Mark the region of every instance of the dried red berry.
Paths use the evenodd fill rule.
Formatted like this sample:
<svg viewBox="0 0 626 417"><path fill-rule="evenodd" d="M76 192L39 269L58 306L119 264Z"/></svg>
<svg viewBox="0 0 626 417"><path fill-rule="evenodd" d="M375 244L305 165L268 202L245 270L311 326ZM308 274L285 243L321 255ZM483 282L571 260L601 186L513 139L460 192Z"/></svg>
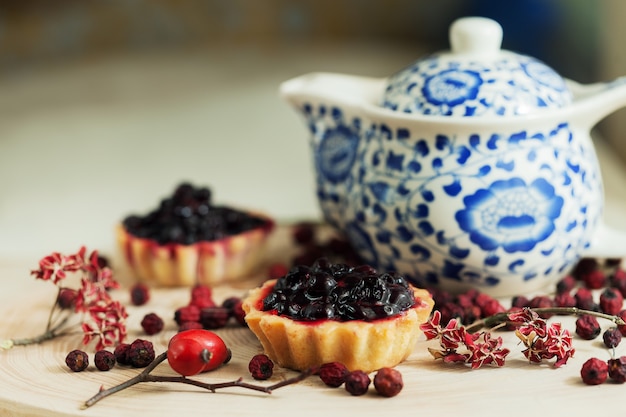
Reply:
<svg viewBox="0 0 626 417"><path fill-rule="evenodd" d="M153 345L150 341L139 339L137 339L131 343L127 353L128 361L130 365L137 368L141 368L145 367L151 363L155 358L155 354L154 350Z"/></svg>
<svg viewBox="0 0 626 417"><path fill-rule="evenodd" d="M203 329L203 325L199 322L193 321L188 321L180 324L178 328L178 332L181 332L186 330L199 329Z"/></svg>
<svg viewBox="0 0 626 417"><path fill-rule="evenodd" d="M586 340L591 340L596 338L601 332L601 328L599 323L596 317L588 315L583 315L576 320L576 333L582 338Z"/></svg>
<svg viewBox="0 0 626 417"><path fill-rule="evenodd" d="M212 330L213 329L217 329L225 327L230 317L230 313L228 309L223 307L217 307L206 307L201 310L200 315L200 322L204 329Z"/></svg>
<svg viewBox="0 0 626 417"><path fill-rule="evenodd" d="M599 289L604 287L607 282L607 278L604 272L600 269L595 269L585 274L582 274L581 278L587 288L592 289Z"/></svg>
<svg viewBox="0 0 626 417"><path fill-rule="evenodd" d="M200 322L200 308L195 305L189 305L187 306L181 307L176 310L174 315L174 319L179 326L185 322Z"/></svg>
<svg viewBox="0 0 626 417"><path fill-rule="evenodd" d="M212 290L209 286L198 284L193 287L191 291L191 299L189 304L197 307L201 309L208 307L213 307L216 305L213 299L212 294Z"/></svg>
<svg viewBox="0 0 626 417"><path fill-rule="evenodd" d="M576 307L580 309L589 310L593 311L599 308L594 301L592 292L588 288L582 287L576 291L575 295L576 303Z"/></svg>
<svg viewBox="0 0 626 417"><path fill-rule="evenodd" d="M556 285L556 292L557 294L561 294L568 293L575 288L576 284L576 280L573 275L567 275L558 281Z"/></svg>
<svg viewBox="0 0 626 417"><path fill-rule="evenodd" d="M623 297L626 297L626 270L620 268L616 270L610 279L611 286L619 290Z"/></svg>
<svg viewBox="0 0 626 417"><path fill-rule="evenodd" d="M130 293L131 303L136 306L140 306L145 304L149 301L150 297L150 293L149 288L146 284L138 283L131 286Z"/></svg>
<svg viewBox="0 0 626 417"><path fill-rule="evenodd" d="M373 381L376 392L385 397L393 397L400 393L403 387L403 381L401 373L395 369L389 368L381 368L376 374Z"/></svg>
<svg viewBox="0 0 626 417"><path fill-rule="evenodd" d="M268 356L264 354L257 354L250 360L248 368L253 378L259 380L264 380L268 379L272 376L273 372L274 364Z"/></svg>
<svg viewBox="0 0 626 417"><path fill-rule="evenodd" d="M227 298L222 302L221 307L228 309L231 314L234 307L241 299L240 297L233 296L228 298Z"/></svg>
<svg viewBox="0 0 626 417"><path fill-rule="evenodd" d="M616 315L622 310L623 304L624 299L622 295L617 289L613 288L607 288L603 290L600 296L599 303L601 311L607 314L612 315Z"/></svg>
<svg viewBox="0 0 626 417"><path fill-rule="evenodd" d="M522 295L512 297L511 306L517 308L524 308L529 306L530 302L530 300L526 297Z"/></svg>
<svg viewBox="0 0 626 417"><path fill-rule="evenodd" d="M120 343L114 350L114 355L117 362L118 363L122 365L128 365L130 364L128 356L128 352L130 348L130 344L124 343Z"/></svg>
<svg viewBox="0 0 626 417"><path fill-rule="evenodd" d="M608 367L608 375L614 382L622 384L622 383L626 382L626 356L622 356L618 358L610 359L607 361Z"/></svg>
<svg viewBox="0 0 626 417"><path fill-rule="evenodd" d="M102 371L108 371L114 367L116 360L115 354L109 351L105 350L98 350L95 355L94 361L96 368Z"/></svg>
<svg viewBox="0 0 626 417"><path fill-rule="evenodd" d="M364 395L367 391L371 381L367 373L360 370L356 370L348 373L345 377L344 383L346 391L350 393L351 395L356 396Z"/></svg>
<svg viewBox="0 0 626 417"><path fill-rule="evenodd" d="M77 349L68 353L65 360L66 365L74 372L78 372L82 371L86 369L89 363L88 355L83 351Z"/></svg>
<svg viewBox="0 0 626 417"><path fill-rule="evenodd" d="M603 336L603 341L604 345L608 348L614 348L616 347L621 343L622 335L620 331L617 327L613 327L604 331Z"/></svg>
<svg viewBox="0 0 626 417"><path fill-rule="evenodd" d="M582 279L582 276L596 270L599 266L597 259L593 258L583 258L579 260L576 266L572 272L573 276L578 279Z"/></svg>
<svg viewBox="0 0 626 417"><path fill-rule="evenodd" d="M246 314L243 308L243 302L244 301L240 300L234 306L232 311L232 315L238 323L242 326L247 327L248 325L245 319Z"/></svg>
<svg viewBox="0 0 626 417"><path fill-rule="evenodd" d="M550 308L555 306L554 300L547 296L543 295L539 295L532 298L529 303L529 307L534 308ZM540 317L547 319L553 316L553 314L545 313L540 313Z"/></svg>
<svg viewBox="0 0 626 417"><path fill-rule="evenodd" d="M328 386L335 388L341 386L345 382L345 378L349 371L345 365L339 362L329 362L331 363L326 363L320 366L318 374L321 380Z"/></svg>
<svg viewBox="0 0 626 417"><path fill-rule="evenodd" d="M146 334L151 335L157 334L163 329L164 325L164 321L155 313L150 313L145 315L141 322L141 325L144 330Z"/></svg>
<svg viewBox="0 0 626 417"><path fill-rule="evenodd" d="M608 365L606 361L603 361L597 358L589 358L583 365L580 372L582 380L585 384L592 385L598 385L604 383L608 377Z"/></svg>
<svg viewBox="0 0 626 417"><path fill-rule="evenodd" d="M573 295L568 292L565 292L561 293L557 293L555 297L554 298L554 302L555 306L560 307L576 307L577 303L576 299Z"/></svg>
<svg viewBox="0 0 626 417"><path fill-rule="evenodd" d="M62 288L59 292L57 300L57 305L62 309L73 309L75 304L78 293L76 290L68 288Z"/></svg>

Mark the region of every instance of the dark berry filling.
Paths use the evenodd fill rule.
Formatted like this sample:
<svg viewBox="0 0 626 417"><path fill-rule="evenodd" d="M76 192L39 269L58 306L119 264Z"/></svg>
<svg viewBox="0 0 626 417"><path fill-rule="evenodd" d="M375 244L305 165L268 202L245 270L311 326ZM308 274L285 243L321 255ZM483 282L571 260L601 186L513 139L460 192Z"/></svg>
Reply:
<svg viewBox="0 0 626 417"><path fill-rule="evenodd" d="M277 280L271 292L263 299L262 310L267 311L274 310L280 315L284 315L295 320L310 321L326 319L342 321L355 320L369 321L393 316L407 310L415 305L415 298L405 278L395 273L379 273L368 265L353 267L343 264L334 264L323 258L318 260L311 266L295 266L286 275Z"/></svg>
<svg viewBox="0 0 626 417"><path fill-rule="evenodd" d="M174 243L191 244L201 241L214 241L260 227L269 221L226 206L217 206L212 204L210 188L203 187L196 187L188 183L183 183L176 188L172 195L162 200L159 207L143 216L137 215L129 215L123 221L124 228L131 234L137 237L155 240L160 244Z"/></svg>

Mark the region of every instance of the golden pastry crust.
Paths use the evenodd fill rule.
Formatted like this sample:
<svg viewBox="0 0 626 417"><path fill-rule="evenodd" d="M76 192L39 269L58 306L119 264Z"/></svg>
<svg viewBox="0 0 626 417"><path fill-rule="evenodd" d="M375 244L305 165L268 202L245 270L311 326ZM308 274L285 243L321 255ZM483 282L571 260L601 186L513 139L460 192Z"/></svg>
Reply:
<svg viewBox="0 0 626 417"><path fill-rule="evenodd" d="M214 241L203 241L188 245L178 244L158 244L155 240L140 238L132 235L119 223L116 228L116 239L122 255L131 272L137 280L158 286L192 286L197 284L212 285L235 281L250 277L258 267L265 251L265 242L276 225L268 217L266 223L259 227L242 233Z"/></svg>
<svg viewBox="0 0 626 417"><path fill-rule="evenodd" d="M393 367L407 358L412 351L421 333L419 326L428 320L434 304L432 297L428 291L412 287L416 301L415 306L399 315L369 322L359 320L342 322L329 320L311 322L295 321L289 318L261 310L262 300L271 290L277 280L270 280L260 287L251 291L244 300L243 305L247 324L259 340L266 354L275 362L281 366L297 370L303 370L326 363L335 361L343 363L350 370L362 370L369 373L384 367Z"/></svg>

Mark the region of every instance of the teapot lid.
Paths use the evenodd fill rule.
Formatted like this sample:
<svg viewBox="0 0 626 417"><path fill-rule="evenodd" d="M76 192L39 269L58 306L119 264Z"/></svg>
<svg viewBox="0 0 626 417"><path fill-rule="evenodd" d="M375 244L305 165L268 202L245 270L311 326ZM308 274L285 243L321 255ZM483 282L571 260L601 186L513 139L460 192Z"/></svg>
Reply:
<svg viewBox="0 0 626 417"><path fill-rule="evenodd" d="M502 28L495 20L479 17L467 17L456 20L450 27L450 38L451 50L420 59L405 69L389 77L381 102L382 107L401 112L459 117L478 116L509 116L529 114L545 109L564 107L572 102L572 95L563 79L553 69L536 59L500 49L502 40Z"/></svg>

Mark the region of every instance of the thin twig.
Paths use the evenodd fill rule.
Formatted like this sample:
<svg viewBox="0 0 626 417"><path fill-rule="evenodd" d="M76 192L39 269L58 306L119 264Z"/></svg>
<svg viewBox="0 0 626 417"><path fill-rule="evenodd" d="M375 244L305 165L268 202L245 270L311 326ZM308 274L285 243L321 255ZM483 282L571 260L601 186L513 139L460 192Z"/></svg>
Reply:
<svg viewBox="0 0 626 417"><path fill-rule="evenodd" d="M10 348L14 346L21 346L41 343L45 341L50 340L63 334L58 332L66 323L69 320L70 316L68 315L59 323L54 327L37 336L17 339L10 339L3 342L2 347L5 348Z"/></svg>
<svg viewBox="0 0 626 417"><path fill-rule="evenodd" d="M219 383L207 383L203 382L183 376L163 376L150 374L157 366L167 358L167 353L165 352L158 356L140 373L134 377L122 383L105 390L100 391L84 403L82 408L88 408L101 400L122 390L141 382L162 382L181 383L195 386L213 392L219 389L231 387L239 387L253 390L269 394L274 390L300 381L315 373L316 368L312 368L300 373L296 376L268 386L256 385L245 382L240 378L236 380Z"/></svg>
<svg viewBox="0 0 626 417"><path fill-rule="evenodd" d="M573 316L589 315L604 319L611 321L617 325L626 325L626 322L619 316L610 315L595 311L580 309L576 307L548 307L544 308L528 308L538 314L575 315ZM486 327L491 328L497 325L508 322L510 312L504 312L502 313L498 313L477 321L466 327L466 331L471 333Z"/></svg>

